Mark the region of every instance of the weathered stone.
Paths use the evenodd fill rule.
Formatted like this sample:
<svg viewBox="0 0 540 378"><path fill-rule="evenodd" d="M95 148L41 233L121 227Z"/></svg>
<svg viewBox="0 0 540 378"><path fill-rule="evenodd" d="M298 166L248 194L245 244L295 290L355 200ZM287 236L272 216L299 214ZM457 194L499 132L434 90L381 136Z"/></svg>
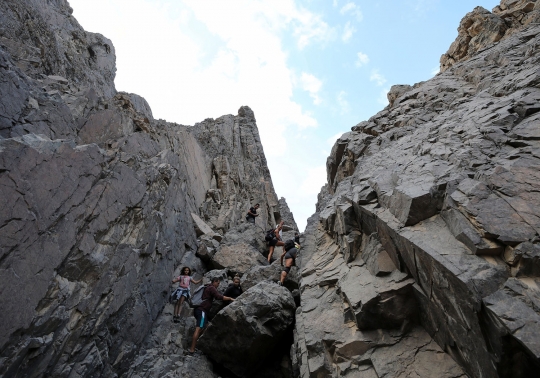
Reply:
<svg viewBox="0 0 540 378"><path fill-rule="evenodd" d="M458 37L452 44L447 53L442 55L441 60L441 72L443 72L457 62L467 59L483 48L487 47L500 40L504 35L507 29L507 26L502 18L493 14L481 7L476 7L473 11L469 13L462 19L458 29Z"/></svg>
<svg viewBox="0 0 540 378"><path fill-rule="evenodd" d="M222 236L215 232L197 215L191 212L191 216L194 222L195 230L197 234L197 236L201 236L203 235L212 237L214 239L219 242L222 240Z"/></svg>
<svg viewBox="0 0 540 378"><path fill-rule="evenodd" d="M216 269L228 269L231 273L243 275L247 271L254 266L261 265L268 265L268 262L260 252L256 250L250 245L241 243L242 244L226 245L222 245L212 258L211 263Z"/></svg>
<svg viewBox="0 0 540 378"><path fill-rule="evenodd" d="M252 201L260 202L258 225L264 230L275 224L274 214L280 211L253 113L248 107L239 108L239 115L229 115L189 127L154 119L148 103L141 96L115 91L114 46L101 35L85 32L73 17L67 0L49 2L42 0L23 2L9 0L0 3L0 24L8 26L0 34L0 200L0 305L2 309L0 333L0 375L78 377L151 376L185 376L194 372L194 366L166 341L150 348L144 344L154 325L159 328L162 310L168 298L170 282L182 265L191 266L197 279L209 269L197 254L198 246L205 244L209 261L219 246L218 235L240 224ZM201 234L198 242L191 213L196 214L212 231L209 238ZM211 365L202 358L200 376L212 376ZM181 343L191 338L186 330ZM185 304L181 315L190 311Z"/></svg>
<svg viewBox="0 0 540 378"><path fill-rule="evenodd" d="M398 343L392 346L377 348L370 357L378 377L404 377L408 376L427 377L434 376L432 377L463 378L467 377L463 369L458 366L452 358L439 347L423 329L419 328L415 328ZM387 362L392 360L392 364Z"/></svg>
<svg viewBox="0 0 540 378"><path fill-rule="evenodd" d="M288 327L292 324L296 307L291 294L285 289L274 283L262 282L246 291L243 295L216 315L212 322L201 338L198 344L202 351L237 375L243 377L250 377L272 352Z"/></svg>
<svg viewBox="0 0 540 378"><path fill-rule="evenodd" d="M380 276L388 274L397 269L389 255L383 248L378 239L376 234L373 234L368 237L363 239L366 243L363 243L361 257L366 262L366 267L373 276Z"/></svg>
<svg viewBox="0 0 540 378"><path fill-rule="evenodd" d="M373 346L360 337L338 359L334 354L342 333L339 320L353 329L366 300L377 297L374 282L389 276L373 277L377 272L374 256L384 249L398 271L409 274L414 283L408 290L416 298L418 321L437 344L463 368L467 375L475 378L529 376L538 364L528 326L516 337L509 330L520 321L511 317L503 308L520 307L520 313L538 314L536 279L539 275L537 249L540 226L540 182L539 169L540 157L537 130L540 73L537 66L540 29L536 24L539 2L505 1L492 13L480 8L465 17L460 27L458 38L442 61L441 72L432 79L409 87L396 89L387 108L357 125L338 139L327 161L327 182L318 197L317 212L310 220L306 230L301 269L302 311L298 313L295 340L297 370L303 376L358 374L358 365L371 363L377 374L390 376L402 374L387 368L404 366L391 354L384 354L379 370L373 360ZM369 141L351 162L347 154L363 138ZM486 300L502 291L516 303L503 299L487 304ZM394 314L385 310L366 320L376 322ZM400 337L408 335L415 326L404 322ZM330 292L336 283L344 302ZM369 281L365 290L354 290ZM378 244L369 235L378 235ZM355 352L361 357L346 357ZM371 190L375 197L366 196Z"/></svg>
<svg viewBox="0 0 540 378"><path fill-rule="evenodd" d="M349 304L354 315L357 327L361 330L397 328L401 326L404 321L413 321L417 310L417 304L412 292L412 285L414 281L401 272L396 271L388 276L380 277L373 277L368 270L363 267L354 266L338 283L341 291Z"/></svg>
<svg viewBox="0 0 540 378"><path fill-rule="evenodd" d="M387 94L387 98L389 102L389 107L392 107L397 99L407 92L411 90L413 86L407 85L393 85L390 89L390 90Z"/></svg>
<svg viewBox="0 0 540 378"><path fill-rule="evenodd" d="M269 281L276 282L280 280L282 269L278 258L275 262L270 265L264 266L259 265L251 268L241 277L241 284L244 290L246 290L254 286L263 281ZM299 288L300 277L298 275L298 269L293 267L287 276L284 282L284 286L291 291L293 291Z"/></svg>
<svg viewBox="0 0 540 378"><path fill-rule="evenodd" d="M519 245L514 249L514 253L519 256L519 260L516 270L515 268L514 274L519 277L523 276L528 277L540 277L540 244L535 244L528 242L526 242Z"/></svg>

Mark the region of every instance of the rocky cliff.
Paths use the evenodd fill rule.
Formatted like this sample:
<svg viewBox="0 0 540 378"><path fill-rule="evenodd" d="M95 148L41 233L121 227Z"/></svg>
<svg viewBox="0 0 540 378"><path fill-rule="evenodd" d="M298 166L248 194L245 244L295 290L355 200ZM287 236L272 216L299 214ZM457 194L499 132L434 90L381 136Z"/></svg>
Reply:
<svg viewBox="0 0 540 378"><path fill-rule="evenodd" d="M341 377L535 377L540 368L540 217L540 64L540 1L504 0L491 12L477 7L460 22L457 39L441 58L441 73L427 82L391 87L388 107L338 139L327 161L327 183L319 195L316 214L309 218L298 263L281 288L274 283L282 272L278 261L267 263L262 231L284 219L287 239L297 227L285 200L275 194L252 110L242 106L237 113L187 126L154 119L149 104L140 96L115 91L115 59L113 43L101 35L85 32L73 17L67 0L0 1L0 376L5 377ZM182 306L180 323L172 323L172 305L167 303L171 279L186 264L195 271L195 279L219 277L222 292L233 275L239 274L245 293L229 306L217 301L209 312L213 322L198 343L204 354L184 355L195 324L187 305ZM262 205L255 226L243 221L244 212L256 201Z"/></svg>
<svg viewBox="0 0 540 378"><path fill-rule="evenodd" d="M458 29L459 36L441 60L441 73L427 82L393 87L388 95L389 106L368 120L360 123L338 139L327 162L328 181L319 195L316 214L309 219L302 256L301 281L301 307L297 309L294 347L292 356L297 375L304 377L534 377L540 370L540 131L540 9L540 2L505 0L491 12L479 7L465 16Z"/></svg>
<svg viewBox="0 0 540 378"><path fill-rule="evenodd" d="M257 224L251 229L252 237L262 239L264 230L281 218L280 203L273 187L253 113L248 107L241 107L236 116L230 115L204 121L193 126L185 126L154 119L149 104L140 96L116 91L114 86L115 58L113 44L101 35L85 32L71 15L72 11L66 0L7 0L0 3L0 314L0 377L66 377L163 376L167 373L177 374L191 366L199 366L213 377L212 364L203 357L184 365L182 351L193 327L172 329L169 305L163 310L168 297L170 280L181 265L190 265L199 275L233 258L220 243L231 229L242 227L243 218L251 203L261 203ZM169 367L159 363L159 356L154 359L140 357L134 366L135 357L150 350L156 334L169 338L160 342L161 352L177 356ZM244 264L246 270L254 264L268 264L258 250L253 260ZM183 332L183 338L171 340L171 335ZM234 272L224 270L224 279ZM285 203L284 214L290 213ZM221 260L212 257L220 253Z"/></svg>

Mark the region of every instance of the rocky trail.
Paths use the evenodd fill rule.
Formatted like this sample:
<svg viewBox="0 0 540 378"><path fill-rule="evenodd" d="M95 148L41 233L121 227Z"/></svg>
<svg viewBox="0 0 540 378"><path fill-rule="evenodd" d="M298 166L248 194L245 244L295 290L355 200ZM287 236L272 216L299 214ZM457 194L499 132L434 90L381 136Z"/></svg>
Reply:
<svg viewBox="0 0 540 378"><path fill-rule="evenodd" d="M441 59L441 72L426 82L391 87L388 107L338 138L327 161L327 183L319 194L316 210L302 235L300 255L283 285L279 287L281 247L276 247L273 264L268 264L264 231L284 220L284 240L292 238L297 227L286 201L275 192L252 109L243 105L237 113L187 126L154 119L149 103L136 94L115 91L115 49L110 39L82 30L66 0L0 1L0 332L0 377L223 377L314 377L409 378L417 377L526 378L539 376L540 361L540 1L504 0L490 12L478 6L464 17L458 28L458 37ZM209 315L212 321L197 344L200 353L186 354L196 324L192 309L184 303L179 323L173 322L173 305L168 302L172 279L187 265L206 283L218 276L222 294L236 274L245 292L232 303L215 301ZM243 218L254 203L261 203L255 226Z"/></svg>

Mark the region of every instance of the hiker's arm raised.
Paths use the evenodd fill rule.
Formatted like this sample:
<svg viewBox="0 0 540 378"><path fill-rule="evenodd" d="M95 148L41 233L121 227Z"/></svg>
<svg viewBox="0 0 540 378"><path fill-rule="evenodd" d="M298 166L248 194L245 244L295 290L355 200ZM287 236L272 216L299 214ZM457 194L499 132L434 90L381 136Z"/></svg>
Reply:
<svg viewBox="0 0 540 378"><path fill-rule="evenodd" d="M180 279L179 277L175 277L174 279L173 277L172 283L178 282Z"/></svg>
<svg viewBox="0 0 540 378"><path fill-rule="evenodd" d="M191 282L195 284L197 284L201 282L202 282L202 278L198 280L193 280L195 279L191 278Z"/></svg>

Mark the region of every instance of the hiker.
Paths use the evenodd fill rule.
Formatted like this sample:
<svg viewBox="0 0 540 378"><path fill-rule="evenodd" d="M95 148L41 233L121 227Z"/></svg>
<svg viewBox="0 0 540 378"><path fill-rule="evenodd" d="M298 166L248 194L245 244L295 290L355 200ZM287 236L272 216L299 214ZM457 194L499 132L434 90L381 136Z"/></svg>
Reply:
<svg viewBox="0 0 540 378"><path fill-rule="evenodd" d="M247 222L255 224L255 218L259 216L259 214L257 214L257 210L260 207L259 202L249 209L249 210L246 215L246 220Z"/></svg>
<svg viewBox="0 0 540 378"><path fill-rule="evenodd" d="M227 296L235 299L243 293L243 290L240 285L240 277L236 276L235 276L233 280L233 283L229 285L224 294L224 296Z"/></svg>
<svg viewBox="0 0 540 378"><path fill-rule="evenodd" d="M285 253L280 257L282 267L283 265L283 260L285 260L285 265L281 273L280 281L277 284L282 285L292 266L296 265L295 262L298 252L296 248L293 240L288 240L284 246Z"/></svg>
<svg viewBox="0 0 540 378"><path fill-rule="evenodd" d="M193 279L191 276L192 273L190 267L183 267L181 270L181 275L173 279L172 283L180 282L179 286L172 295L174 299L177 300L175 305L173 319L174 323L178 323L180 318L179 314L184 300L189 299L191 295L190 290L190 284L192 283L197 284L201 282L202 278L198 281Z"/></svg>
<svg viewBox="0 0 540 378"><path fill-rule="evenodd" d="M196 320L196 326L195 331L193 335L191 347L187 352L189 354L193 354L195 350L196 343L201 334L202 330L207 324L208 321L207 316L211 308L214 299L220 300L231 301L235 299L228 296L221 295L217 290L218 285L219 287L220 280L217 276L211 279L211 284L206 286L202 295L202 303L194 309L194 316Z"/></svg>
<svg viewBox="0 0 540 378"><path fill-rule="evenodd" d="M300 237L298 232L295 232L294 241L295 244L297 249L300 247Z"/></svg>
<svg viewBox="0 0 540 378"><path fill-rule="evenodd" d="M275 246L282 246L286 245L281 241L281 232L283 225L284 221L281 221L276 228L267 232L267 236L266 240L267 240L269 245L268 262L271 263L271 259L274 251Z"/></svg>

